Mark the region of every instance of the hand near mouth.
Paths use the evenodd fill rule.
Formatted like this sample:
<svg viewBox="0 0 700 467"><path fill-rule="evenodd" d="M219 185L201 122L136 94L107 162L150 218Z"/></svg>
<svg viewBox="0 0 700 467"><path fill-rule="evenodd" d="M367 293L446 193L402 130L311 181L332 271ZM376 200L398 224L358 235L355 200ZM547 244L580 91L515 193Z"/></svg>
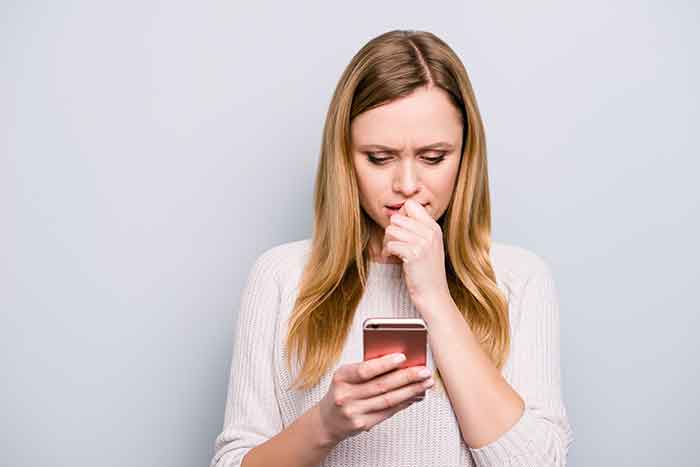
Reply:
<svg viewBox="0 0 700 467"><path fill-rule="evenodd" d="M421 204L413 200L407 200L396 214L391 215L391 224L386 227L383 242L382 256L387 257L393 255L399 257L403 263L403 273L410 297L415 304L426 303L437 298L442 298L443 294L450 296L447 284L444 262L444 252L442 231L439 225Z"/></svg>

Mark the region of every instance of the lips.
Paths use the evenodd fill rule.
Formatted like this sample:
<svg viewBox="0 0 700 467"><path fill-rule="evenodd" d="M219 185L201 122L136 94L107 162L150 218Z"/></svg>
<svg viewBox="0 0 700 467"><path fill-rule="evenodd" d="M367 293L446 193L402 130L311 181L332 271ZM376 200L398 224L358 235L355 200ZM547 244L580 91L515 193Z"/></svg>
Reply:
<svg viewBox="0 0 700 467"><path fill-rule="evenodd" d="M397 210L401 208L405 202L401 202L403 203L400 203L392 205L387 205L386 207ZM424 203L419 203L423 206L426 206L427 204L428 203L422 204Z"/></svg>

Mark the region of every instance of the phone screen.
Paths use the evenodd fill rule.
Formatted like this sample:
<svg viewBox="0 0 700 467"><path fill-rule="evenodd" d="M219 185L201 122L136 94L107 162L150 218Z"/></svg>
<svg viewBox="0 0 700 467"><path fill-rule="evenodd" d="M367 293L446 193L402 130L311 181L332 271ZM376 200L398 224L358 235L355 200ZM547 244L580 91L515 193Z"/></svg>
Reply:
<svg viewBox="0 0 700 467"><path fill-rule="evenodd" d="M363 360L370 360L394 353L404 353L407 358L398 368L405 368L416 366L426 366L427 352L427 327L424 320L417 318L367 318L363 324L363 343L364 355ZM415 398L419 400L424 397L425 391Z"/></svg>

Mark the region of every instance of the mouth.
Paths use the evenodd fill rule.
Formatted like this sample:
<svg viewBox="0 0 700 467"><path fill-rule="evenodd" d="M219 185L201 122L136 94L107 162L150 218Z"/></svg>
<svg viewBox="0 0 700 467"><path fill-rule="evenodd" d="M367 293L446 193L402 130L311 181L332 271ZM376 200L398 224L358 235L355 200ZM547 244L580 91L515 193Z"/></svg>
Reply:
<svg viewBox="0 0 700 467"><path fill-rule="evenodd" d="M387 205L385 206L387 210L391 213L395 213L399 211L403 205L405 203L400 203L392 205ZM424 203L426 204L421 203L422 207L427 207L429 203Z"/></svg>
<svg viewBox="0 0 700 467"><path fill-rule="evenodd" d="M386 207L393 209L400 209L403 205L406 202L402 202L392 205L386 205ZM420 203L421 205L425 207L426 205L430 203Z"/></svg>

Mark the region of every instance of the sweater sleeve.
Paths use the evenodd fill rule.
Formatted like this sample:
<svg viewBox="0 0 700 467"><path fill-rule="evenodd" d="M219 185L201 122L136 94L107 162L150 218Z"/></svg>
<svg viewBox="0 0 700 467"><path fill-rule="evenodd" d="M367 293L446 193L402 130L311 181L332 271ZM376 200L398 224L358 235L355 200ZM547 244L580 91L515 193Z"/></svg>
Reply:
<svg viewBox="0 0 700 467"><path fill-rule="evenodd" d="M543 263L525 284L520 302L520 320L512 342L512 355L513 362L511 386L518 392L525 402L525 410L518 421L495 441L480 448L469 448L477 467L500 467L504 466L533 467L565 467L569 447L573 441L573 433L568 420L561 392L560 349L560 324L557 291L548 265Z"/></svg>
<svg viewBox="0 0 700 467"><path fill-rule="evenodd" d="M223 428L222 432L217 436L214 446L214 456L210 463L210 467L239 467L245 454L254 447L266 441L282 430L282 421L278 402L275 394L273 372L273 352L276 320L280 298L280 292L277 278L275 274L275 257L268 254L269 250L257 258L249 273L246 284L241 295L240 308L234 332L234 338Z"/></svg>

